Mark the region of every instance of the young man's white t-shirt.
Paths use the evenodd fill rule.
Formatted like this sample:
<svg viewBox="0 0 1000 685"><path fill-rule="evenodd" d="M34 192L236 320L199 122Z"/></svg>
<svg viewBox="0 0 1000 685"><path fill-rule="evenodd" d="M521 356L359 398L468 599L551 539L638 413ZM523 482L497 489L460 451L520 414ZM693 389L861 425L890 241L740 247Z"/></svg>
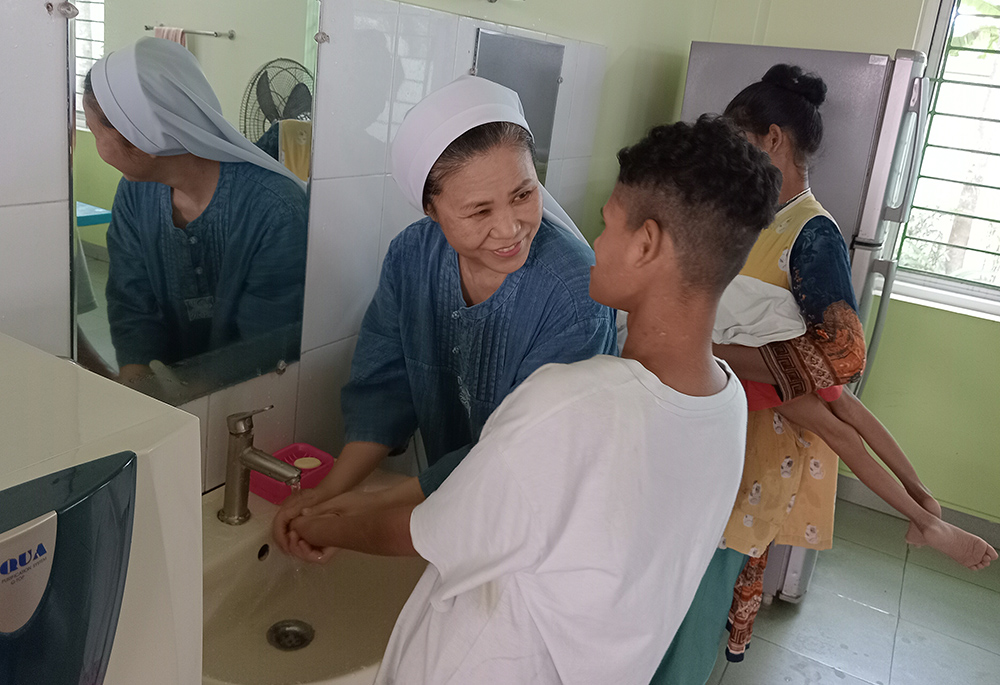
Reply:
<svg viewBox="0 0 1000 685"><path fill-rule="evenodd" d="M722 392L705 398L676 393L635 360L601 356L575 364L543 366L502 402L485 425L477 445L437 491L413 511L410 526L414 547L430 563L398 618L376 682L402 684L648 683L686 612L729 518L742 473L747 415L745 395L735 375L720 361L730 380Z"/></svg>

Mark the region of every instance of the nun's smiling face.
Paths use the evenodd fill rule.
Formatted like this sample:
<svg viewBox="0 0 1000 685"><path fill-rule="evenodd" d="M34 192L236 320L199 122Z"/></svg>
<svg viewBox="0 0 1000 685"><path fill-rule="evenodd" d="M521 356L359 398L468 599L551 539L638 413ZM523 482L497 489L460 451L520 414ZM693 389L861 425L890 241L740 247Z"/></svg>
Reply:
<svg viewBox="0 0 1000 685"><path fill-rule="evenodd" d="M489 294L499 286L505 276L521 268L527 259L531 243L539 228L542 216L542 201L541 190L529 150L511 145L501 145L476 156L442 180L440 193L434 197L429 213L441 226L448 243L458 253L464 288L473 301L481 301L485 297L476 297L474 292L489 283L495 284Z"/></svg>

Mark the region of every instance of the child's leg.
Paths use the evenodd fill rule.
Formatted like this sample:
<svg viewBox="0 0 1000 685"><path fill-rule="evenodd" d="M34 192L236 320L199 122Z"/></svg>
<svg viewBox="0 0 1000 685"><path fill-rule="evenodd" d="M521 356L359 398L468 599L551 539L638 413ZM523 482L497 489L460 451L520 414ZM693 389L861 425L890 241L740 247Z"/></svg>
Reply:
<svg viewBox="0 0 1000 685"><path fill-rule="evenodd" d="M791 421L819 435L838 455L859 479L877 495L915 524L925 542L969 568L980 569L998 557L996 551L983 540L942 521L917 503L896 480L869 455L859 434L852 426L839 419L827 405L813 393L782 405L777 411Z"/></svg>
<svg viewBox="0 0 1000 685"><path fill-rule="evenodd" d="M881 460L898 478L909 495L920 505L938 518L941 516L941 507L921 481L912 465L898 444L889 432L881 423L846 387L840 397L828 404L836 417L856 430L871 449L878 455Z"/></svg>

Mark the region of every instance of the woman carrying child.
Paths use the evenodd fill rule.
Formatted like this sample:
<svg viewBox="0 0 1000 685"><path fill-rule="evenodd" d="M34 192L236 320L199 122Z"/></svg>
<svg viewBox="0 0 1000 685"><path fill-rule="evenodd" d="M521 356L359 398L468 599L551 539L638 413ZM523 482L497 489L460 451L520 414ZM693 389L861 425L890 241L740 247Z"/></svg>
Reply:
<svg viewBox="0 0 1000 685"><path fill-rule="evenodd" d="M747 389L749 408L746 456L741 486L725 535L684 622L654 679L653 683L703 683L709 678L728 611L731 635L726 657L741 661L759 605L768 546L772 542L820 550L832 547L838 454L864 483L912 521L908 542L932 545L970 568L983 568L997 553L982 540L939 520L941 510L890 435L859 401L840 387L858 377L865 363L864 335L857 312L846 245L837 224L810 193L806 163L821 145L823 126L819 110L827 89L821 78L790 65L777 65L731 100L724 113L754 145L766 152L784 176L775 221L761 233L739 278L782 293L801 326L795 335L758 335L779 323L788 331L787 321L766 306L754 333L755 343L715 345L715 354L729 363ZM901 486L867 454L862 437L901 480ZM743 317L750 306L736 307ZM747 305L754 295L743 292Z"/></svg>

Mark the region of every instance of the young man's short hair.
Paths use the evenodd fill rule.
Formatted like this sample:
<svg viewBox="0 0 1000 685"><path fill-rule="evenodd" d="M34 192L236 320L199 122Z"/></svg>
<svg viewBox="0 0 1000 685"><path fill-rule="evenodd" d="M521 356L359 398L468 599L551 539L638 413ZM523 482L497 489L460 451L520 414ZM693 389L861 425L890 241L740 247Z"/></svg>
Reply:
<svg viewBox="0 0 1000 685"><path fill-rule="evenodd" d="M682 122L655 127L639 142L618 152L620 171L618 179L631 227L637 228L650 218L669 234L678 253L683 281L695 289L718 295L739 272L760 232L773 221L781 184L781 173L771 164L767 155L752 144L725 119L705 114L692 124Z"/></svg>

